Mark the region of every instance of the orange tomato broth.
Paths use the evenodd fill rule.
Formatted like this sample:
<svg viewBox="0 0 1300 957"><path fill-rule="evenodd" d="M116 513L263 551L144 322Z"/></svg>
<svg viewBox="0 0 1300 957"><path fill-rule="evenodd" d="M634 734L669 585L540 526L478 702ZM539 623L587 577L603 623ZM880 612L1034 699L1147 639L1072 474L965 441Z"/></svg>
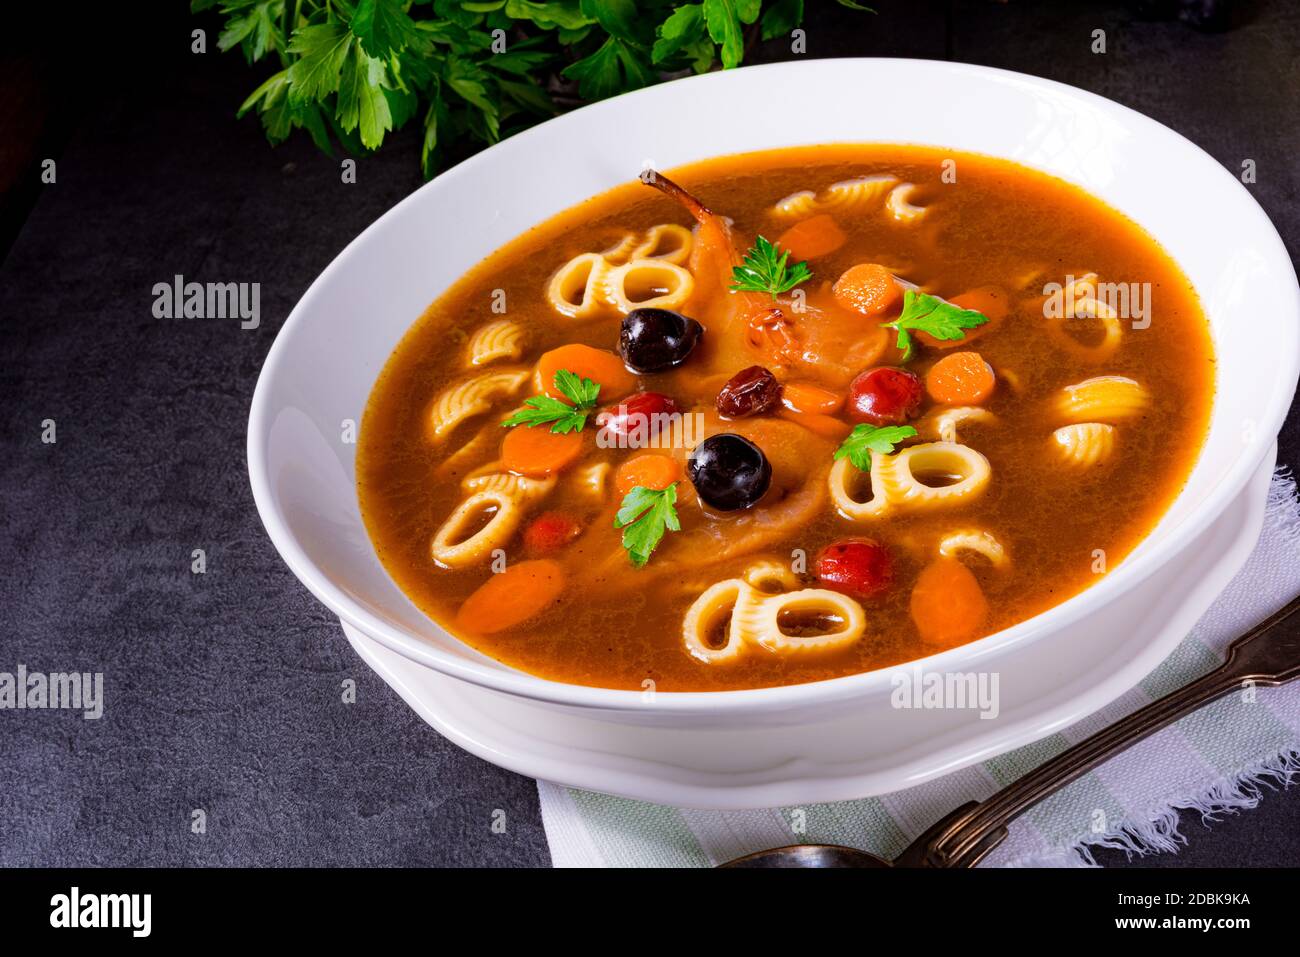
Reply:
<svg viewBox="0 0 1300 957"><path fill-rule="evenodd" d="M726 292L703 276L682 312L705 323L704 343L683 365L665 373L636 376L636 389L662 392L708 417L709 431L740 432L761 446L773 465L772 487L757 507L735 514L705 511L687 478L677 484L681 533L669 533L643 569L628 562L613 522L617 468L644 451L598 448L589 424L577 467L604 460L611 464L604 501L593 505L566 473L532 514L560 511L579 519L583 533L546 559L562 571L563 585L531 618L489 633L458 624L457 610L495 574L488 564L452 570L431 558L430 539L465 496L460 483L469 472L499 458L507 430L485 434L476 453L447 459L538 391L531 381L521 393L457 429L448 442L431 444L424 424L432 401L443 389L466 378L465 343L475 328L504 317L493 312L494 290L504 290L510 319L527 331L527 350L521 360L488 367L532 367L543 353L572 342L616 352L621 316L615 311L589 322L558 315L544 296L549 277L572 256L611 248L625 235L663 222L694 226L688 212L635 179L537 225L467 272L409 329L386 364L366 407L357 455L358 501L376 552L392 578L425 613L480 651L507 665L557 681L614 688L688 691L757 688L827 679L906 662L942 649L921 639L910 603L922 572L936 561L938 539L955 529L988 529L1012 557L1009 569L995 569L984 559L961 555L988 606L971 640L1026 620L1075 595L1099 579L1099 553L1112 569L1152 529L1185 483L1205 437L1213 395L1214 360L1208 325L1189 280L1143 229L1075 186L1005 160L922 147L844 144L728 156L665 171L713 210L732 219L743 247L758 233L774 239L793 224L772 214L773 203L799 190L820 191L841 180L886 173L919 185L909 200L929 209L919 223L895 223L880 202L854 216L831 212L847 239L809 264L808 303L820 309L795 323L817 368L777 375L843 397L850 377L867 367L898 362L892 333L878 328L902 307L869 318L836 306L831 286L851 266L876 262L945 299L994 286L1008 313L958 347L976 351L998 374L994 391L984 402L997 424L962 426L961 440L988 457L993 479L978 500L956 508L894 515L863 523L848 522L823 495L817 508L747 554L727 553L814 480L822 482L837 444L852 424L843 405L829 415L777 409L758 417L720 423L712 410L718 389L730 374L764 359L739 350L709 324ZM804 583L814 587L813 559L831 541L869 536L891 549L895 574L892 587L864 602L866 633L847 650L783 656L753 648L731 663L705 664L688 655L682 640L682 616L704 588L740 573L757 559L807 555ZM1136 330L1126 320L1121 347L1104 362L1082 360L1045 329L1042 283L1090 272L1107 282L1150 282L1151 326ZM1125 375L1142 382L1153 398L1145 413L1122 424L1112 461L1080 472L1066 468L1052 442L1054 398L1062 387L1096 375ZM921 377L950 351L921 341L907 367ZM537 559L522 546L524 522L506 553L506 564ZM943 160L956 160L957 183L942 182ZM916 600L946 587L931 573ZM927 393L920 413L936 406Z"/></svg>

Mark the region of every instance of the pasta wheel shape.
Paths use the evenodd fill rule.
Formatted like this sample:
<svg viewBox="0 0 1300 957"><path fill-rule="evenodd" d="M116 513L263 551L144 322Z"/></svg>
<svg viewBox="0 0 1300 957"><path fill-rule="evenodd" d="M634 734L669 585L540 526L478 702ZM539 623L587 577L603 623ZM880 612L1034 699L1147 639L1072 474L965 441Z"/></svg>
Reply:
<svg viewBox="0 0 1300 957"><path fill-rule="evenodd" d="M997 422L996 416L987 410L977 406L958 406L940 409L927 419L927 432L940 441L948 443L960 443L958 429L964 423L993 424Z"/></svg>
<svg viewBox="0 0 1300 957"><path fill-rule="evenodd" d="M576 470L573 474L578 487L584 495L597 502L603 502L605 498L610 468L609 462L599 462Z"/></svg>
<svg viewBox="0 0 1300 957"><path fill-rule="evenodd" d="M1084 468L1105 463L1113 455L1116 439L1116 429L1109 424L1090 422L1069 425L1056 429L1053 434L1054 443L1063 461L1072 466Z"/></svg>
<svg viewBox="0 0 1300 957"><path fill-rule="evenodd" d="M448 568L462 568L484 561L496 548L503 548L517 530L524 515L524 506L519 499L502 490L484 489L468 496L436 532L431 544L431 554L435 561ZM482 524L476 531L469 531Z"/></svg>
<svg viewBox="0 0 1300 957"><path fill-rule="evenodd" d="M842 515L852 521L866 521L894 512L925 510L955 505L973 500L985 490L991 478L991 469L987 459L980 452L958 443L941 441L907 447L892 455L873 453L870 477L872 497L866 501L859 501L852 494L856 469L847 458L839 460L830 471L828 479L830 497ZM919 476L930 474L943 475L956 480L942 486L926 485Z"/></svg>
<svg viewBox="0 0 1300 957"><path fill-rule="evenodd" d="M652 259L634 259L608 270L604 277L602 293L605 300L624 316L636 308L655 308L678 309L687 301L694 289L694 278L686 268L665 260Z"/></svg>
<svg viewBox="0 0 1300 957"><path fill-rule="evenodd" d="M599 254L609 263L620 263L626 261L641 242L641 237L634 233L626 233L618 243Z"/></svg>
<svg viewBox="0 0 1300 957"><path fill-rule="evenodd" d="M435 476L440 479L456 472L469 462L481 459L488 450L497 446L501 438L501 429L498 423L490 421L480 427L474 435L446 457L435 469Z"/></svg>
<svg viewBox="0 0 1300 957"><path fill-rule="evenodd" d="M1137 381L1123 376L1108 375L1091 378L1063 388L1057 399L1056 410L1066 422L1074 423L1123 421L1142 414L1149 406L1151 397L1148 391Z"/></svg>
<svg viewBox="0 0 1300 957"><path fill-rule="evenodd" d="M639 245L635 246L628 255L629 260L652 260L679 265L686 263L693 249L694 239L691 229L675 224L660 224L647 230Z"/></svg>
<svg viewBox="0 0 1300 957"><path fill-rule="evenodd" d="M1111 356L1121 344L1123 336L1123 324L1115 310L1097 296L1097 274L1089 273L1084 276L1067 282L1060 293L1060 316L1050 318L1048 328L1057 343L1080 358L1091 361L1101 361ZM1066 322L1083 318L1098 319L1102 324L1102 339L1094 344L1085 344L1066 331Z"/></svg>
<svg viewBox="0 0 1300 957"><path fill-rule="evenodd" d="M925 214L928 208L912 204L909 200L917 188L916 184L910 183L902 183L891 189L886 200L886 208L895 220L902 223L911 223L919 221Z"/></svg>
<svg viewBox="0 0 1300 957"><path fill-rule="evenodd" d="M468 492L472 493L484 491L497 492L508 496L523 504L529 504L547 494L554 489L557 480L555 476L543 478L531 478L502 470L500 463L493 462L476 470L462 482L462 487Z"/></svg>
<svg viewBox="0 0 1300 957"><path fill-rule="evenodd" d="M610 307L625 315L633 309L643 307L680 308L694 291L694 278L688 270L672 260L684 249L689 255L690 245L676 246L670 254L661 257L633 258L619 265L613 265L601 254L585 253L573 258L555 273L547 286L547 297L555 311L572 319L587 320L601 316Z"/></svg>
<svg viewBox="0 0 1300 957"><path fill-rule="evenodd" d="M500 359L518 360L523 353L526 337L523 328L515 322L508 320L498 320L480 327L471 337L467 345L467 364L473 367L484 366Z"/></svg>
<svg viewBox="0 0 1300 957"><path fill-rule="evenodd" d="M650 228L642 234L628 233L614 246L600 254L609 264L619 264L636 259L650 259L682 265L689 259L694 245L693 233L686 227L675 224L660 224Z"/></svg>
<svg viewBox="0 0 1300 957"><path fill-rule="evenodd" d="M728 579L710 586L692 603L683 620L683 640L689 654L706 665L735 661L749 646L780 654L826 651L845 647L859 639L866 629L866 616L860 604L846 595L825 589L797 588L798 582L792 572L778 562L764 561L750 567L741 578ZM807 633L791 633L790 620L799 616L833 622L833 628ZM722 643L710 642L710 636L722 629Z"/></svg>
<svg viewBox="0 0 1300 957"><path fill-rule="evenodd" d="M497 400L516 394L529 378L529 372L516 370L483 374L465 381L441 393L430 408L428 422L431 436L435 442L444 440L458 425L470 418L488 412Z"/></svg>
<svg viewBox="0 0 1300 957"><path fill-rule="evenodd" d="M749 585L761 592L774 592L784 590L792 590L798 588L798 579L787 565L777 561L763 560L749 567L742 576Z"/></svg>
<svg viewBox="0 0 1300 957"><path fill-rule="evenodd" d="M546 295L553 308L562 315L579 320L591 319L601 314L606 301L606 280L611 268L605 257L597 253L583 253L566 262L552 277L547 287Z"/></svg>
<svg viewBox="0 0 1300 957"><path fill-rule="evenodd" d="M441 565L451 568L461 568L480 563L488 558L494 550L505 546L518 529L530 505L550 492L556 484L556 478L534 479L500 471L500 466L494 463L473 472L462 484L469 494L436 532L431 545L431 556Z"/></svg>
<svg viewBox="0 0 1300 957"><path fill-rule="evenodd" d="M753 588L741 579L731 579L714 584L707 589L692 603L683 620L683 640L689 655L706 664L716 664L734 660L741 654L744 644L743 636L736 626L734 610L742 600L752 597ZM710 642L710 636L725 623L722 645Z"/></svg>
<svg viewBox="0 0 1300 957"><path fill-rule="evenodd" d="M995 536L986 530L963 529L947 534L941 541L938 549L941 556L952 559L964 552L971 552L982 555L990 561L995 568L1004 569L1010 565L1010 559L1004 547Z"/></svg>
<svg viewBox="0 0 1300 957"><path fill-rule="evenodd" d="M773 206L773 214L781 218L802 218L811 214L826 212L860 213L868 210L884 197L886 193L898 184L898 178L888 175L878 175L837 182L818 194L811 191L800 191L784 198Z"/></svg>

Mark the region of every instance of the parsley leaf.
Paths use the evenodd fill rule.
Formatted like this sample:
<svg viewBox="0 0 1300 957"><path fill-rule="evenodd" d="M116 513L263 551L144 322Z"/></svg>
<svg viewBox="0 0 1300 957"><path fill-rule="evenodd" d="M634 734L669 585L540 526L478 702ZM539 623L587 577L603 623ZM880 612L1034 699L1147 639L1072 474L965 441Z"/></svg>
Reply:
<svg viewBox="0 0 1300 957"><path fill-rule="evenodd" d="M832 456L836 461L847 456L852 464L861 471L870 471L872 462L872 452L888 454L893 452L897 444L906 439L918 435L917 430L910 426L895 426L879 427L864 423L857 425Z"/></svg>
<svg viewBox="0 0 1300 957"><path fill-rule="evenodd" d="M350 28L367 54L382 59L398 52L408 46L422 47L425 43L414 22L398 0L359 0L351 19Z"/></svg>
<svg viewBox="0 0 1300 957"><path fill-rule="evenodd" d="M359 129L361 142L366 148L373 149L382 142L385 132L393 129L393 119L383 86L384 66L382 61L364 52L362 47L353 45L344 63L338 93L338 122L347 133Z"/></svg>
<svg viewBox="0 0 1300 957"><path fill-rule="evenodd" d="M654 82L657 78L641 52L626 41L616 36L610 36L597 50L588 56L571 64L561 72L562 77L578 81L580 95L588 99L602 99L629 90L638 89Z"/></svg>
<svg viewBox="0 0 1300 957"><path fill-rule="evenodd" d="M788 251L778 253L777 248L760 234L745 256L743 265L733 267L733 284L729 287L733 291L748 291L769 293L774 300L778 294L788 291L811 278L812 274L806 263L800 261L787 269Z"/></svg>
<svg viewBox="0 0 1300 957"><path fill-rule="evenodd" d="M614 527L623 529L622 546L626 549L633 564L638 568L644 566L667 531L680 531L680 522L675 508L676 498L676 482L661 490L636 486L624 497L614 520Z"/></svg>
<svg viewBox="0 0 1300 957"><path fill-rule="evenodd" d="M288 47L289 52L300 56L288 69L290 103L294 105L322 99L338 90L341 70L354 38L345 24L334 22L303 27L296 31Z"/></svg>
<svg viewBox="0 0 1300 957"><path fill-rule="evenodd" d="M761 5L760 0L703 0L703 12L711 39L720 46L720 56L724 69L738 66L744 55L744 25L753 24L758 17Z"/></svg>
<svg viewBox="0 0 1300 957"><path fill-rule="evenodd" d="M905 293L902 313L897 319L881 324L885 328L894 328L897 332L897 347L903 352L902 361L906 363L911 357L914 345L908 330L923 331L939 340L950 341L964 338L964 330L982 325L989 321L987 316L975 310L965 309L934 296L908 289Z"/></svg>
<svg viewBox="0 0 1300 957"><path fill-rule="evenodd" d="M803 19L803 0L776 0L763 11L761 22L761 36L763 40L770 40L779 37L788 37Z"/></svg>
<svg viewBox="0 0 1300 957"><path fill-rule="evenodd" d="M534 396L524 401L525 408L515 413L501 423L503 427L514 427L524 425L531 427L552 422L551 433L565 433L581 430L594 407L601 387L591 379L581 378L569 370L561 369L554 375L554 383L557 390L569 400L570 404L547 395Z"/></svg>
<svg viewBox="0 0 1300 957"><path fill-rule="evenodd" d="M505 11L507 16L514 19L531 21L544 29L558 29L576 30L590 25L594 20L581 12L577 2L537 2L537 0L506 0Z"/></svg>

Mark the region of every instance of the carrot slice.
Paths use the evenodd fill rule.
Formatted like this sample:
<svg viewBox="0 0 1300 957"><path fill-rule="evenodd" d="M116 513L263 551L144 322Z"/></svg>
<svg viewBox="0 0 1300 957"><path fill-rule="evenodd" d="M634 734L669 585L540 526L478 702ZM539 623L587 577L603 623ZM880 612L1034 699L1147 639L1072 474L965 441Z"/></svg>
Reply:
<svg viewBox="0 0 1300 957"><path fill-rule="evenodd" d="M496 632L516 625L541 612L557 598L563 590L565 579L563 569L557 562L547 559L536 559L509 565L504 572L494 574L463 603L456 615L458 625L469 631L484 634Z"/></svg>
<svg viewBox="0 0 1300 957"><path fill-rule="evenodd" d="M837 441L843 440L851 431L851 425L828 415L795 411L787 408L783 408L776 411L777 417L783 418L805 427L816 434Z"/></svg>
<svg viewBox="0 0 1300 957"><path fill-rule="evenodd" d="M983 403L992 393L996 384L996 377L993 369L978 352L965 351L950 354L939 359L926 375L926 387L931 397L938 403L954 405L977 405Z"/></svg>
<svg viewBox="0 0 1300 957"><path fill-rule="evenodd" d="M681 479L681 468L677 460L661 454L641 454L633 457L624 462L616 472L615 486L620 496L625 496L634 488L638 486L657 490L665 488Z"/></svg>
<svg viewBox="0 0 1300 957"><path fill-rule="evenodd" d="M843 396L813 384L801 382L786 382L782 388L782 400L786 407L797 412L831 415L839 411L845 401Z"/></svg>
<svg viewBox="0 0 1300 957"><path fill-rule="evenodd" d="M557 370L566 369L581 378L588 378L601 385L599 400L603 403L627 395L635 386L635 378L624 366L620 357L611 352L594 348L583 344L571 343L544 353L539 359L537 369L541 389L552 398L566 399L554 386L554 377Z"/></svg>
<svg viewBox="0 0 1300 957"><path fill-rule="evenodd" d="M501 446L501 463L508 470L528 477L544 477L557 473L575 462L583 453L583 432L577 431L560 434L550 432L548 425L514 427L507 434Z"/></svg>
<svg viewBox="0 0 1300 957"><path fill-rule="evenodd" d="M829 214L818 214L787 229L778 239L776 245L781 249L789 252L791 259L796 261L809 260L827 255L843 246L848 237Z"/></svg>
<svg viewBox="0 0 1300 957"><path fill-rule="evenodd" d="M891 308L901 297L900 287L891 271L879 264L869 263L855 265L843 273L833 286L833 292L836 299L842 306L855 310L865 315L877 315Z"/></svg>
<svg viewBox="0 0 1300 957"><path fill-rule="evenodd" d="M925 332L919 331L914 334L927 347L942 350L946 350L965 345L992 329L1010 313L1010 303L1006 291L1000 287L991 285L974 289L951 298L949 302L962 308L975 310L987 316L990 321L978 327L965 330L963 338L952 340L939 340Z"/></svg>
<svg viewBox="0 0 1300 957"><path fill-rule="evenodd" d="M923 642L938 649L954 647L972 640L976 636L988 614L988 603L973 573L956 559L940 558L922 570L912 592L910 602L911 615Z"/></svg>

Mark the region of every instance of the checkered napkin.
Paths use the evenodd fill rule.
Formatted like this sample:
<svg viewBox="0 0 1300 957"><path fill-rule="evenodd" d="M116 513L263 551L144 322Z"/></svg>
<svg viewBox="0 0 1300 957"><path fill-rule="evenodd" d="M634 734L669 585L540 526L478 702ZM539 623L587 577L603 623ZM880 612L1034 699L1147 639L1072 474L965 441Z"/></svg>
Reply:
<svg viewBox="0 0 1300 957"><path fill-rule="evenodd" d="M826 843L858 846L888 859L902 850L913 838L961 803L985 798L1065 748L1217 666L1230 642L1300 592L1300 507L1293 478L1280 472L1273 479L1262 537L1245 566L1174 653L1136 687L1100 711L1057 734L988 761L912 788L879 797L805 807L739 811L701 811L654 805L538 781L541 808L554 866L710 866L759 849L795 843ZM1260 786L1275 786L1300 772L1300 681L1284 687L1258 689L1254 703L1237 694L1222 698L1116 757L1031 809L1011 826L1009 837L981 866L1074 866L1092 864L1089 847L1108 846L1140 852L1176 850L1181 841L1177 809L1191 809L1206 817L1257 804Z"/></svg>

